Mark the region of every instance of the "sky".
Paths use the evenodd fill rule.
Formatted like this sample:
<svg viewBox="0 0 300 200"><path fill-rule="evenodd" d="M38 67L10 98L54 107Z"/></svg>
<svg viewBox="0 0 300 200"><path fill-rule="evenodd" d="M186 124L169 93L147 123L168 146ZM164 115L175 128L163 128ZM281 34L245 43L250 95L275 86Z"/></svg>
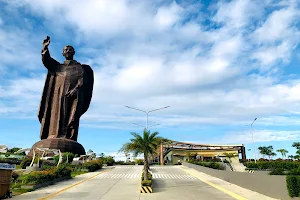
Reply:
<svg viewBox="0 0 300 200"><path fill-rule="evenodd" d="M52 39L49 48L52 57L63 63L62 48L66 45L72 45L76 52L74 59L81 63L90 65L94 71L95 82L92 101L89 109L81 118L78 141L87 149L91 149L95 152L120 157L117 153L121 146L131 138L130 132L141 133L146 125L146 114L126 107L125 105L147 111L167 106L171 107L149 113L149 125L151 131L158 131L160 136L179 141L207 144L245 144L248 158L253 158L253 148L272 145L275 149L286 148L289 156L295 153L292 143L300 140L300 49L300 2L296 0L281 1L277 0L236 0L232 1L160 0L88 0L84 1L58 0L0 0L0 143L13 147L29 148L39 140L40 128L37 113L47 72L41 61L42 40L48 35ZM254 118L258 118L251 127ZM142 125L137 127L134 123Z"/></svg>

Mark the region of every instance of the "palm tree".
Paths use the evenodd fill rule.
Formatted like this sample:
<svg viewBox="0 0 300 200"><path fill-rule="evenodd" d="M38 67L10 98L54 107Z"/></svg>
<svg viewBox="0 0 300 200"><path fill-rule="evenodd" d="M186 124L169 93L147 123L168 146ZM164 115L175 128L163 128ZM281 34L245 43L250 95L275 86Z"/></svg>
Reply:
<svg viewBox="0 0 300 200"><path fill-rule="evenodd" d="M296 155L295 154L294 159L299 160L300 160L300 155Z"/></svg>
<svg viewBox="0 0 300 200"><path fill-rule="evenodd" d="M294 142L292 145L292 147L295 147L297 149L296 154L300 156L300 142Z"/></svg>
<svg viewBox="0 0 300 200"><path fill-rule="evenodd" d="M300 149L300 142L294 142L292 145L292 147L295 147L296 149Z"/></svg>
<svg viewBox="0 0 300 200"><path fill-rule="evenodd" d="M127 152L132 152L132 153L135 157L139 155L139 154L143 154L144 156L144 180L148 180L148 174L149 164L148 160L149 156L155 153L163 139L163 138L156 136L160 133L156 132L150 133L150 130L144 129L143 134L142 136L137 133L133 132L130 134L134 137L130 139L130 142L125 143L119 151L129 153Z"/></svg>
<svg viewBox="0 0 300 200"><path fill-rule="evenodd" d="M288 158L293 159L294 159L294 156L293 155L289 155Z"/></svg>
<svg viewBox="0 0 300 200"><path fill-rule="evenodd" d="M104 158L105 156L105 154L103 153L101 153L99 154L100 158Z"/></svg>
<svg viewBox="0 0 300 200"><path fill-rule="evenodd" d="M267 146L269 147L263 146L261 146L257 149L259 149L261 155L262 154L264 158L264 155L266 155L270 158L268 159L271 159L271 156L276 156L277 154L273 152L273 146Z"/></svg>
<svg viewBox="0 0 300 200"><path fill-rule="evenodd" d="M285 149L279 149L276 151L282 154L282 158L286 158L286 154L289 152Z"/></svg>
<svg viewBox="0 0 300 200"><path fill-rule="evenodd" d="M269 154L268 153L268 151L267 147L263 146L259 146L261 147L258 147L258 149L260 153L263 157L264 159L265 155Z"/></svg>

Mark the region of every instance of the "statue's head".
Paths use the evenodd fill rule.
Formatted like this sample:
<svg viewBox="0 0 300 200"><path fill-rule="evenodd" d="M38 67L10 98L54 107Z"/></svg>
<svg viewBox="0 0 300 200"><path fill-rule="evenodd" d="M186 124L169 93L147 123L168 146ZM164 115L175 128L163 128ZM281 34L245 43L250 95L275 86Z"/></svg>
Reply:
<svg viewBox="0 0 300 200"><path fill-rule="evenodd" d="M73 47L69 45L68 45L64 47L63 50L62 54L66 59L67 60L73 60L73 56L75 55L75 51Z"/></svg>

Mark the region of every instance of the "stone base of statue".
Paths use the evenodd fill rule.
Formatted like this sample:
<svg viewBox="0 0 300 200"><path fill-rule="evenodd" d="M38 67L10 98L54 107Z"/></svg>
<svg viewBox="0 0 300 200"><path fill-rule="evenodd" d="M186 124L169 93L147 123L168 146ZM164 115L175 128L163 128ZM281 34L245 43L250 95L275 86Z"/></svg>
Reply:
<svg viewBox="0 0 300 200"><path fill-rule="evenodd" d="M37 155L38 154L42 154L36 148L36 147L40 148L59 149L62 153L66 152L70 152L74 154L75 155L77 154L78 156L87 154L86 153L84 147L79 143L75 141L67 139L61 138L55 138L51 139L45 139L38 142L33 145L32 149L34 149ZM30 151L28 155L28 156L32 156L32 151ZM52 155L48 154L49 155L51 156Z"/></svg>

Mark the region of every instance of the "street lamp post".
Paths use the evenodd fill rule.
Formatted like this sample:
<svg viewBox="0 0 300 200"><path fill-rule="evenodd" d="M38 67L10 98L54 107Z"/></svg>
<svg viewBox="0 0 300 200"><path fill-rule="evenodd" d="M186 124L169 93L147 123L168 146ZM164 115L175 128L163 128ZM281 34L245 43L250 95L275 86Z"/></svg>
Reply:
<svg viewBox="0 0 300 200"><path fill-rule="evenodd" d="M154 112L155 111L165 109L171 106L168 106L152 110L148 111L146 111L139 109L127 106L125 106L125 107L139 111L144 112L146 115L146 130L148 130L148 117L150 112Z"/></svg>
<svg viewBox="0 0 300 200"><path fill-rule="evenodd" d="M169 107L171 106L167 106L160 108L148 111L146 111L139 109L127 106L125 106L125 107L139 111L144 112L146 115L146 130L148 130L148 117L150 112L152 112L168 108ZM160 162L162 166L164 164L163 155L163 150L162 141L160 147L160 152L161 156L160 157ZM143 126L135 123L134 123L132 123L138 126ZM152 125L155 126L160 124L155 124L157 125Z"/></svg>
<svg viewBox="0 0 300 200"><path fill-rule="evenodd" d="M144 127L146 126L135 123L131 123L137 126L140 126L146 128ZM160 125L161 124L157 124L149 126L148 127L148 128L151 127Z"/></svg>
<svg viewBox="0 0 300 200"><path fill-rule="evenodd" d="M253 123L258 119L256 117L251 124L252 140L254 152L254 156L255 162L256 164L256 151L255 148L256 150L254 143L253 130L253 125L252 127Z"/></svg>

